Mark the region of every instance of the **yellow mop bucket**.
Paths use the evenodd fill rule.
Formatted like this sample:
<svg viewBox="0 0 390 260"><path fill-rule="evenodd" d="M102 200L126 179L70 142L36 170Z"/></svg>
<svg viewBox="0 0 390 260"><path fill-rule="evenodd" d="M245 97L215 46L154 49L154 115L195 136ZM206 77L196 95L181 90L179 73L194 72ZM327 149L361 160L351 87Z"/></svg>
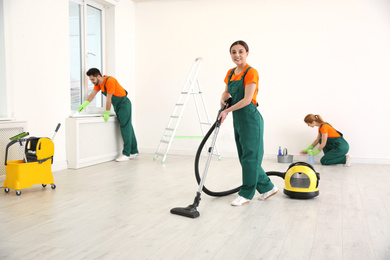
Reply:
<svg viewBox="0 0 390 260"><path fill-rule="evenodd" d="M40 184L44 187L50 183L52 189L56 189L51 169L51 165L53 161L54 151L54 142L49 138L42 138L32 137L27 139L17 139L13 140L7 145L5 161L6 177L4 184L5 193L9 193L10 189L14 189L17 195L21 195L21 189L28 188L34 185ZM19 141L19 143L26 142L25 149L25 157L23 160L9 161L7 163L8 148ZM60 124L57 127L56 132L58 131Z"/></svg>

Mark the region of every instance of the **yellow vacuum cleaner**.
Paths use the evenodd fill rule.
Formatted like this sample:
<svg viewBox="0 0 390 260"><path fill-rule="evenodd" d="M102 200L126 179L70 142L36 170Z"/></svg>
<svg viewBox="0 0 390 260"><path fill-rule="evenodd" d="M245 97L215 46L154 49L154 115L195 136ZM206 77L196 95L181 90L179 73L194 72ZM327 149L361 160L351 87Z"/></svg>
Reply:
<svg viewBox="0 0 390 260"><path fill-rule="evenodd" d="M3 185L6 193L13 189L15 190L17 195L21 195L21 189L27 188L37 184L42 184L43 188L50 183L52 189L56 189L51 169L51 165L53 161L54 151L54 146L53 139L61 124L58 124L52 139L43 137L44 138L32 137L25 139L20 138L29 134L27 133L23 133L11 138L11 142L7 145L6 150L5 160L6 178ZM26 142L25 149L24 158L23 160L7 161L8 151L9 147L19 142L22 147L22 142Z"/></svg>
<svg viewBox="0 0 390 260"><path fill-rule="evenodd" d="M278 176L284 178L285 182L284 194L292 198L301 199L308 199L313 198L319 195L319 189L318 187L320 178L320 174L314 170L313 166L307 163L303 162L297 162L291 164L285 173L272 171L266 172L268 176Z"/></svg>

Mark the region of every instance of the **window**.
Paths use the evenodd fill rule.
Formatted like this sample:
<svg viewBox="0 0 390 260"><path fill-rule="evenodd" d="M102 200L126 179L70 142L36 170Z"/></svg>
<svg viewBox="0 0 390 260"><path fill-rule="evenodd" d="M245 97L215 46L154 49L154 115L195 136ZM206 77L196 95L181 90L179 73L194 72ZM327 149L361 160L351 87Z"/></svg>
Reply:
<svg viewBox="0 0 390 260"><path fill-rule="evenodd" d="M3 4L3 0L0 0L0 93L2 93L0 96L0 121L3 117L3 119L7 118L8 113L7 110L7 92L5 76L6 76L5 65L5 43L4 22L4 15Z"/></svg>
<svg viewBox="0 0 390 260"><path fill-rule="evenodd" d="M89 80L86 74L89 68L98 68L103 74L103 20L104 16L103 7L91 1L78 1L74 0L69 2L69 30L70 52L70 71L71 105L71 111L77 110L80 104L85 100L93 88L93 84ZM94 113L103 110L103 95L99 92L92 103L88 106L87 111Z"/></svg>

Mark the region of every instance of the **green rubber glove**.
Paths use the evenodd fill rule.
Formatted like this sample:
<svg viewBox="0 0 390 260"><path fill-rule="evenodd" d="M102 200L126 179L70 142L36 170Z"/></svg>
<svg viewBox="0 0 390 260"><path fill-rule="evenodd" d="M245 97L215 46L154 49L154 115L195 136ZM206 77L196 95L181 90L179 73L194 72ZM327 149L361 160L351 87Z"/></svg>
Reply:
<svg viewBox="0 0 390 260"><path fill-rule="evenodd" d="M310 145L308 148L301 151L302 153L307 154L309 150L313 149L314 148L313 145Z"/></svg>
<svg viewBox="0 0 390 260"><path fill-rule="evenodd" d="M90 102L86 100L87 101L84 101L82 105L79 106L78 112L80 112L86 108L89 104Z"/></svg>
<svg viewBox="0 0 390 260"><path fill-rule="evenodd" d="M320 152L318 149L313 152L312 150L310 150L308 152L310 156L314 156L320 153Z"/></svg>
<svg viewBox="0 0 390 260"><path fill-rule="evenodd" d="M110 111L105 111L105 113L101 116L104 117L104 121L107 122L110 116Z"/></svg>

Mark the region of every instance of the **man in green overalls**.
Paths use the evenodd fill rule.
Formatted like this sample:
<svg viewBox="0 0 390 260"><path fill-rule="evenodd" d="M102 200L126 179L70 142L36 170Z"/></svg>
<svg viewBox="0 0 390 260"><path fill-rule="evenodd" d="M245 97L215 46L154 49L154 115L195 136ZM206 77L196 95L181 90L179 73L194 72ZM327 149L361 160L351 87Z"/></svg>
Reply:
<svg viewBox="0 0 390 260"><path fill-rule="evenodd" d="M239 206L249 202L254 196L256 189L261 195L259 199L264 200L278 192L278 188L273 184L261 166L264 152L263 143L263 138L264 126L263 119L257 108L257 103L256 99L258 90L258 75L257 71L246 63L246 58L249 53L249 49L246 43L242 41L238 41L233 43L230 49L231 58L238 67L229 70L225 78L226 87L221 99L221 104L231 96L232 100L232 105L220 113L219 119L223 122L229 112L233 112L233 122L235 138L239 159L242 169L243 184L239 192L239 196L231 204L234 206Z"/></svg>
<svg viewBox="0 0 390 260"><path fill-rule="evenodd" d="M106 96L106 112L103 116L106 123L108 120L110 115L111 105L112 104L120 125L121 134L124 142L124 148L121 155L115 160L119 162L128 160L137 156L138 154L137 142L131 120L131 101L127 97L127 92L118 82L115 78L107 76L102 76L99 70L95 68L91 68L86 74L94 85L94 88L88 97L79 108L79 112L85 109L95 97L97 93L101 90L103 95Z"/></svg>

